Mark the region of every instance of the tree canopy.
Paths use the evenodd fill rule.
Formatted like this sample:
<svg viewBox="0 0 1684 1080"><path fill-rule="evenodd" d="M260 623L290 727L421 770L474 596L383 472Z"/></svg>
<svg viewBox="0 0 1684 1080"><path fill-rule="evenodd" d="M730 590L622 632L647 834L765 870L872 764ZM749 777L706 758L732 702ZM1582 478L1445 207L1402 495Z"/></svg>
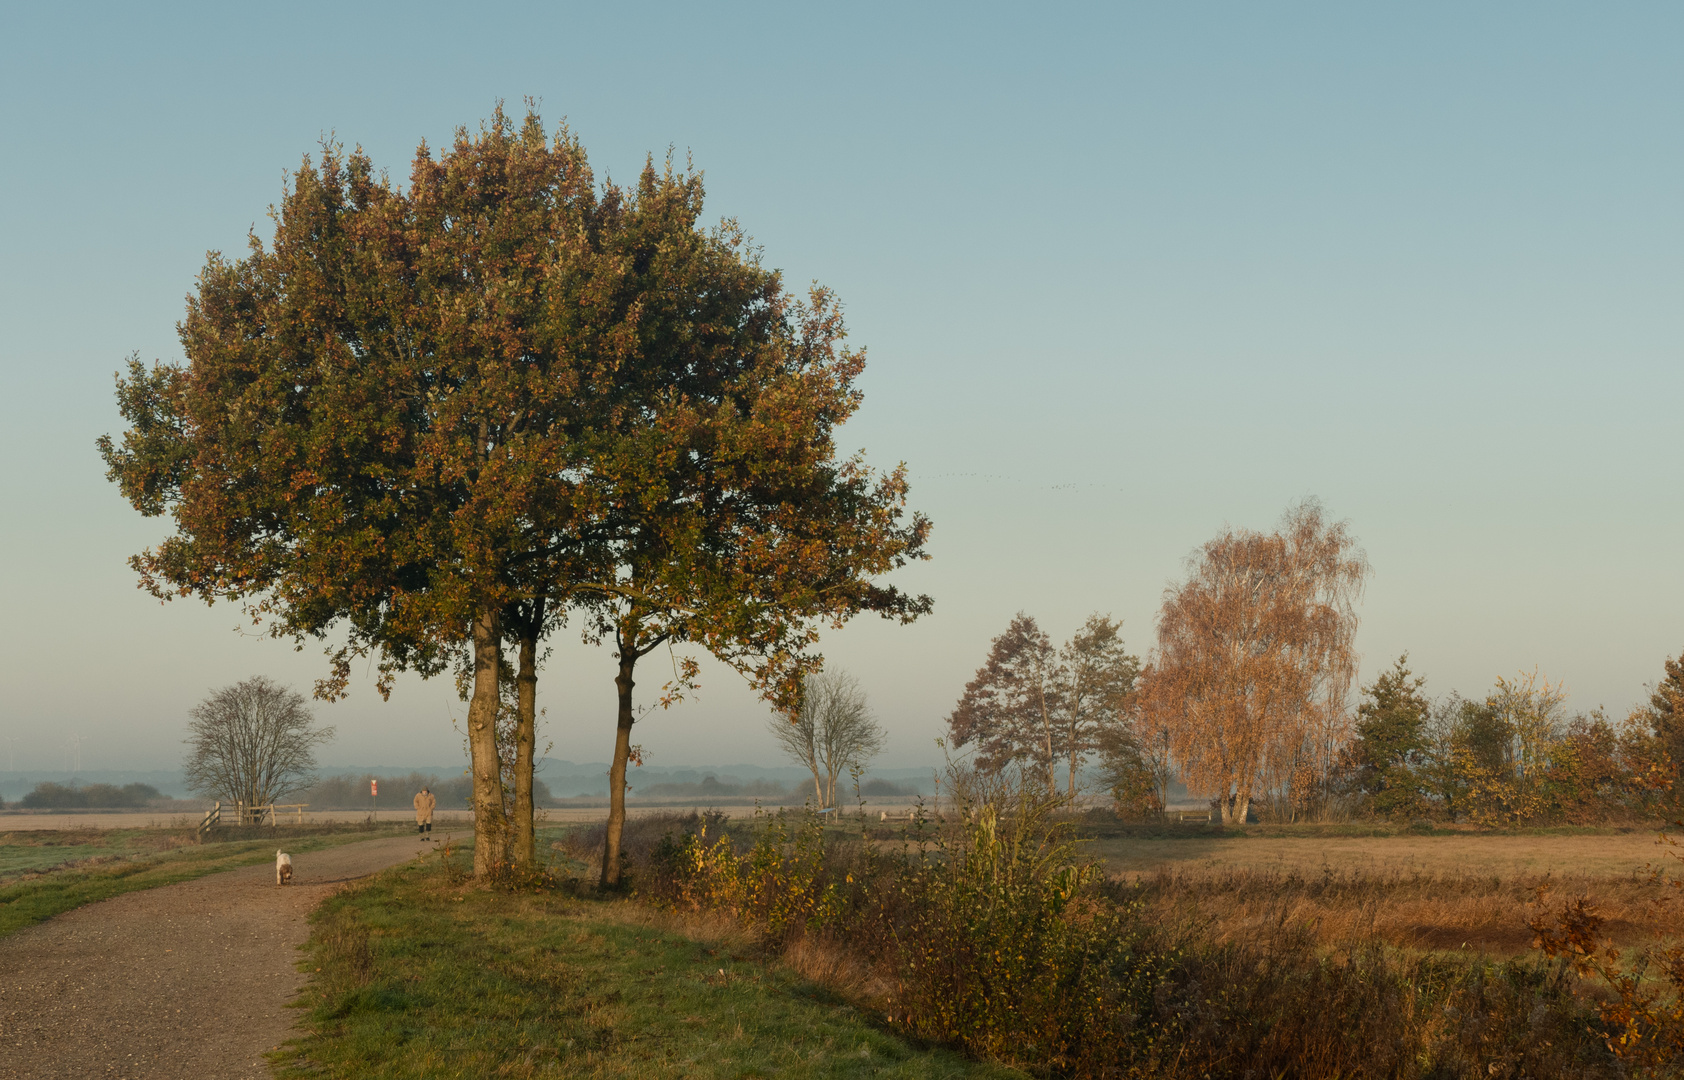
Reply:
<svg viewBox="0 0 1684 1080"><path fill-rule="evenodd" d="M1369 797L1373 808L1380 813L1397 815L1413 813L1421 803L1414 769L1425 746L1424 726L1431 706L1421 692L1426 680L1412 675L1405 654L1364 689L1365 700L1360 704L1352 753L1356 786Z"/></svg>
<svg viewBox="0 0 1684 1080"><path fill-rule="evenodd" d="M1224 821L1244 821L1254 796L1271 788L1287 790L1296 805L1322 778L1341 742L1345 698L1354 667L1355 606L1368 572L1367 562L1343 523L1327 522L1318 503L1306 502L1289 509L1275 533L1226 529L1197 552L1187 581L1166 591L1159 618L1157 647L1142 690L1150 726L1167 731L1171 751L1189 788L1217 796Z"/></svg>
<svg viewBox="0 0 1684 1080"><path fill-rule="evenodd" d="M367 156L329 145L295 172L276 213L272 245L253 239L243 260L210 255L180 328L186 365L131 366L117 391L129 431L100 443L111 476L142 513L172 515L176 534L132 561L154 593L236 601L272 633L300 642L341 632L320 696L344 694L354 658L377 657L383 694L399 669L432 674L465 664L479 872L531 855L531 774L537 642L580 606L593 613L586 626L620 635L622 675L650 641L694 641L736 666L781 708L796 704L802 674L817 665L817 631L867 609L908 621L930 606L871 579L923 555L929 522L906 511L905 468L877 475L859 457L837 460L832 430L858 408L863 353L844 349L840 307L822 287L793 298L734 222L700 229L701 175L648 162L632 188L595 182L583 150L564 126L551 139L533 111L518 127L499 110L475 134L463 128L444 154L418 149L406 190L377 175ZM507 640L518 647L517 769L512 824L500 776L496 721Z"/></svg>
<svg viewBox="0 0 1684 1080"><path fill-rule="evenodd" d="M978 767L994 772L1013 764L1035 769L1044 776L1049 793L1057 790L1057 765L1067 764L1067 792L1074 796L1082 764L1107 740L1116 742L1115 730L1126 726L1126 711L1140 667L1138 659L1125 651L1118 621L1095 613L1063 647L1057 647L1030 615L1019 611L1002 634L992 640L988 657L967 686L947 721L954 747L975 746Z"/></svg>

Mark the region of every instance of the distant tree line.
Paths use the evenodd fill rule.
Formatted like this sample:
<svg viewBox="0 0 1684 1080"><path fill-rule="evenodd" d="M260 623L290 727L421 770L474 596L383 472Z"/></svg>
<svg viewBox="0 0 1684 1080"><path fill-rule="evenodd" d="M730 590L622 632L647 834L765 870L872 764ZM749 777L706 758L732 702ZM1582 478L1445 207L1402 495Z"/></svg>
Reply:
<svg viewBox="0 0 1684 1080"><path fill-rule="evenodd" d="M1280 822L1365 814L1507 825L1652 817L1684 809L1684 657L1669 661L1647 704L1616 724L1600 710L1569 715L1563 690L1535 672L1499 680L1481 699L1429 699L1403 656L1352 702L1358 601L1370 570L1348 529L1310 499L1289 509L1273 532L1226 529L1193 555L1186 580L1167 589L1159 614L1155 647L1145 664L1124 649L1118 622L1096 614L1060 648L1023 612L1012 619L948 718L950 745L975 751L974 763L986 773L1020 767L1055 791L1062 772L1069 795L1087 761L1095 761L1119 815L1146 819L1164 812L1171 775L1210 803L1223 822L1242 822L1256 815Z"/></svg>
<svg viewBox="0 0 1684 1080"><path fill-rule="evenodd" d="M1684 759L1680 720L1684 704L1684 657L1665 662L1666 676L1646 703L1616 723L1599 710L1568 714L1563 689L1533 672L1499 680L1482 699L1465 699L1454 693L1433 703L1423 693L1425 682L1409 669L1405 655L1364 690L1352 736L1341 757L1341 784L1355 811L1396 818L1426 818L1490 824L1590 823L1620 818L1653 818L1678 811L1684 791L1679 766Z"/></svg>
<svg viewBox="0 0 1684 1080"><path fill-rule="evenodd" d="M142 783L132 783L120 786L104 783L82 785L41 782L21 799L18 805L26 809L139 809L164 798L156 787Z"/></svg>
<svg viewBox="0 0 1684 1080"><path fill-rule="evenodd" d="M472 803L472 779L464 774L444 780L434 773L412 772L403 776L370 774L339 774L323 777L293 797L315 809L366 810L379 806L387 809L408 807L414 794L426 787L435 795L439 809L467 809ZM535 797L541 802L551 801L550 792L541 780L534 780ZM370 795L372 781L378 781L381 790L378 798Z"/></svg>

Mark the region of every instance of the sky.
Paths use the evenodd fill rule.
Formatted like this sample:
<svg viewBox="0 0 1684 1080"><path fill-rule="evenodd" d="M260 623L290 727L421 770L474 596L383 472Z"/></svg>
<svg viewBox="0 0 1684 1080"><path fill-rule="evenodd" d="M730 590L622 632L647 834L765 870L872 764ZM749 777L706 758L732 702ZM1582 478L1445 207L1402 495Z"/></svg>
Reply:
<svg viewBox="0 0 1684 1080"><path fill-rule="evenodd" d="M1121 618L1130 647L1147 654L1164 588L1185 576L1189 554L1226 526L1268 529L1291 503L1314 495L1359 538L1374 569L1360 612L1364 680L1405 650L1432 694L1475 694L1524 668L1567 683L1573 708L1624 714L1684 647L1684 499L1679 498L1684 260L1684 8L1667 4L1241 4L407 4L4 5L0 14L0 717L0 763L17 769L169 768L180 760L187 710L213 688L260 673L306 690L325 668L319 651L238 631L235 610L142 595L125 558L168 535L167 520L141 518L105 479L93 440L121 430L111 377L127 356L179 361L175 327L208 250L239 253L305 155L333 136L404 178L413 150L529 97L580 137L598 174L629 181L649 154L688 156L706 176L708 218L737 218L792 284L821 280L845 301L852 344L868 349L864 407L839 435L880 467L909 464L913 505L933 518L932 559L892 578L935 599L934 614L909 627L863 620L825 638L824 655L859 678L891 735L882 765L934 763L944 719L996 634L1022 609L1061 641L1095 610ZM402 680L387 703L359 678L348 701L316 709L338 731L324 762L429 765L460 756L464 709L447 681ZM779 762L762 707L734 673L707 664L700 696L638 725L652 766ZM563 630L539 685L553 757L604 761L613 745L613 657Z"/></svg>

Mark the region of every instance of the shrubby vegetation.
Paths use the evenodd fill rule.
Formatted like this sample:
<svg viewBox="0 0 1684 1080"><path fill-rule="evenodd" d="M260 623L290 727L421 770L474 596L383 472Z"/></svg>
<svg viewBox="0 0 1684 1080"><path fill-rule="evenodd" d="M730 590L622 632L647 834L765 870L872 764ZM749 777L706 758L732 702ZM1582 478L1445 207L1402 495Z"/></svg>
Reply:
<svg viewBox="0 0 1684 1080"><path fill-rule="evenodd" d="M1370 570L1344 522L1331 521L1313 499L1290 508L1272 533L1227 529L1193 555L1187 581L1168 590L1158 619L1156 644L1145 664L1125 651L1117 622L1097 614L1061 649L1021 611L999 637L948 719L950 746L972 749L981 769L1033 768L1053 790L1057 763L1064 763L1071 795L1082 763L1095 756L1117 814L1133 821L1162 816L1172 774L1209 803L1222 822L1338 820L1369 816L1503 826L1654 820L1684 811L1684 657L1670 661L1648 704L1616 723L1602 711L1568 714L1564 689L1535 672L1499 679L1483 698L1429 698L1404 657L1363 690L1354 710L1356 603Z"/></svg>
<svg viewBox="0 0 1684 1080"><path fill-rule="evenodd" d="M1401 657L1364 692L1353 737L1342 758L1342 785L1354 811L1393 817L1463 821L1483 825L1586 824L1625 819L1653 820L1678 809L1680 789L1675 729L1683 674L1677 661L1668 661L1668 681L1655 690L1649 703L1616 726L1602 711L1567 715L1563 690L1533 673L1502 680L1480 701L1453 695L1433 705L1421 694L1424 684Z"/></svg>
<svg viewBox="0 0 1684 1080"><path fill-rule="evenodd" d="M1677 949L1657 945L1641 957L1594 951L1596 929L1571 905L1559 912L1540 905L1534 928L1547 955L1501 961L1470 953L1405 953L1358 934L1328 949L1308 926L1278 920L1247 935L1217 938L1203 922L1176 918L1146 886L1110 881L1077 856L1065 802L1044 792L1044 776L1021 782L956 774L955 799L942 817L923 816L898 834L862 830L847 840L805 815L781 814L738 823L713 815L633 822L626 834L640 892L661 906L723 914L750 929L793 964L881 1011L894 1029L1044 1074L1067 1076L1600 1077L1665 1074L1684 1029L1684 968ZM574 840L582 857L599 850L589 833Z"/></svg>
<svg viewBox="0 0 1684 1080"><path fill-rule="evenodd" d="M102 809L145 808L149 803L164 798L156 787L142 783L133 783L121 786L103 783L97 783L84 786L64 785L53 782L42 782L22 798L19 805L27 809Z"/></svg>

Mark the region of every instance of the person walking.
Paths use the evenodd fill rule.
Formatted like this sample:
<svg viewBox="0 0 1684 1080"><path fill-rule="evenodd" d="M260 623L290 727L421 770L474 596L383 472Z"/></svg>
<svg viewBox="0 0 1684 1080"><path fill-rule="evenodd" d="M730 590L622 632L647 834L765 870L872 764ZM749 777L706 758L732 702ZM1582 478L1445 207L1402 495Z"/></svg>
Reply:
<svg viewBox="0 0 1684 1080"><path fill-rule="evenodd" d="M436 797L430 792L430 788L425 787L415 795L413 801L419 833L423 835L423 839L430 840L433 810L436 805Z"/></svg>

